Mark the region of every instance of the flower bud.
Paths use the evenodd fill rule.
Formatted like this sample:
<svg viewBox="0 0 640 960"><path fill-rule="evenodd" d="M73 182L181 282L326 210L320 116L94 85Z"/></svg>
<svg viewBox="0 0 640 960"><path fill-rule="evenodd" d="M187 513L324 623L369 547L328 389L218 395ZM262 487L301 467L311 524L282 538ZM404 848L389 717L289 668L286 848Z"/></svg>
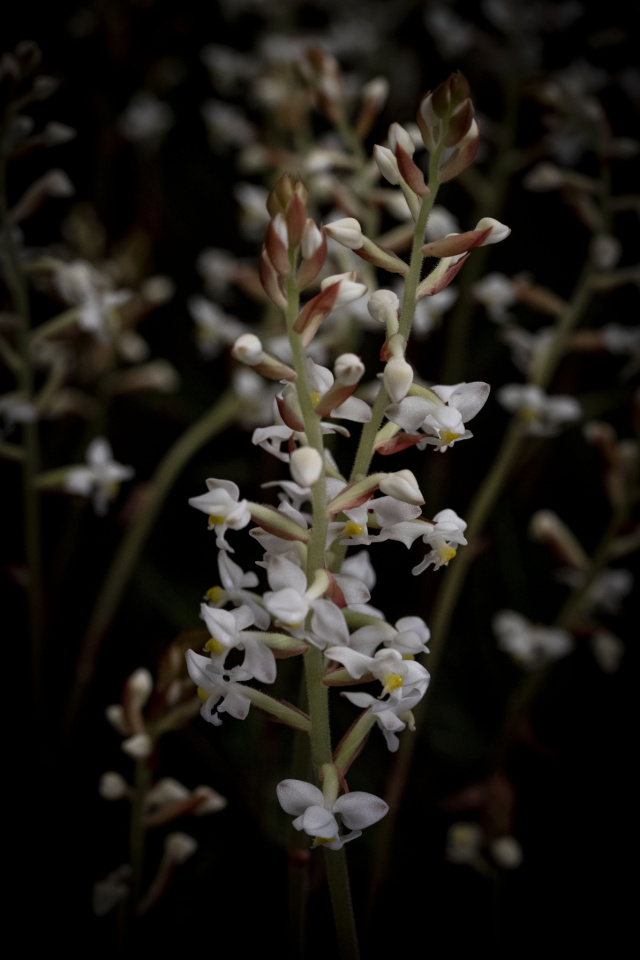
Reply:
<svg viewBox="0 0 640 960"><path fill-rule="evenodd" d="M417 481L413 473L408 470L403 470L388 474L381 479L379 485L379 489L385 494L403 502L419 506L424 504L424 499L419 488Z"/></svg>
<svg viewBox="0 0 640 960"><path fill-rule="evenodd" d="M263 348L260 339L254 334L246 333L237 338L231 350L231 355L240 362L248 366L254 366L261 361L263 354Z"/></svg>
<svg viewBox="0 0 640 960"><path fill-rule="evenodd" d="M399 184L401 180L401 176L398 168L398 164L394 153L391 149L376 144L373 149L373 153L375 161L381 174L387 181L393 185Z"/></svg>
<svg viewBox="0 0 640 960"><path fill-rule="evenodd" d="M126 739L121 745L121 749L129 756L137 760L145 759L150 756L153 749L153 742L150 736L146 733L140 733Z"/></svg>
<svg viewBox="0 0 640 960"><path fill-rule="evenodd" d="M400 145L405 152L411 157L415 151L415 145L411 136L403 126L396 122L390 125L388 133L388 137L390 149L395 153L396 145Z"/></svg>
<svg viewBox="0 0 640 960"><path fill-rule="evenodd" d="M476 225L475 230L483 230L490 229L489 235L482 241L481 246L494 244L500 242L505 239L510 235L511 231L509 227L490 217L484 217Z"/></svg>
<svg viewBox="0 0 640 960"><path fill-rule="evenodd" d="M111 801L116 801L126 796L129 791L129 786L123 777L117 771L107 771L100 778L98 790L101 798Z"/></svg>
<svg viewBox="0 0 640 960"><path fill-rule="evenodd" d="M323 462L322 457L318 451L314 448L309 446L302 446L293 451L290 457L290 470L293 480L300 486L304 488L312 487L318 480L322 472Z"/></svg>
<svg viewBox="0 0 640 960"><path fill-rule="evenodd" d="M383 375L383 381L386 390L392 403L398 403L405 398L413 382L413 370L410 364L402 356L393 357L386 363Z"/></svg>
<svg viewBox="0 0 640 960"><path fill-rule="evenodd" d="M167 836L164 843L166 857L175 864L182 864L194 854L198 847L197 841L192 837L185 833L176 831Z"/></svg>
<svg viewBox="0 0 640 960"><path fill-rule="evenodd" d="M397 314L399 307L399 300L397 295L391 290L383 289L373 293L368 302L368 310L373 319L388 326L390 322L397 324Z"/></svg>
<svg viewBox="0 0 640 960"><path fill-rule="evenodd" d="M363 243L362 229L358 221L354 218L349 217L335 221L329 224L325 225L325 233L333 239L349 249L356 250L362 247Z"/></svg>
<svg viewBox="0 0 640 960"><path fill-rule="evenodd" d="M365 367L362 361L357 355L350 353L346 353L341 355L336 359L334 367L334 374L337 382L343 385L350 386L358 383L365 372Z"/></svg>

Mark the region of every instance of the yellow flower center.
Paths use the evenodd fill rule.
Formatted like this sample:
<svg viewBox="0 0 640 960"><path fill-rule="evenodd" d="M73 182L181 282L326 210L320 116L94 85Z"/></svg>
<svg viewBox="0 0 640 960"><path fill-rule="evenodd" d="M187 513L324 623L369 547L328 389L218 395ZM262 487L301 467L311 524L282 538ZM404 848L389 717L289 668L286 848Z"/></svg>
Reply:
<svg viewBox="0 0 640 960"><path fill-rule="evenodd" d="M443 565L447 565L451 559L455 557L457 553L456 549L451 546L445 545L438 550L441 561Z"/></svg>
<svg viewBox="0 0 640 960"><path fill-rule="evenodd" d="M415 661L415 656L411 654L402 654L402 659L404 660Z"/></svg>
<svg viewBox="0 0 640 960"><path fill-rule="evenodd" d="M224 653L226 648L218 641L212 636L205 645L204 649L208 652L212 652L218 655Z"/></svg>
<svg viewBox="0 0 640 960"><path fill-rule="evenodd" d="M223 524L227 518L222 515L217 515L211 514L208 519L211 526Z"/></svg>
<svg viewBox="0 0 640 960"><path fill-rule="evenodd" d="M532 408L523 408L519 411L518 416L523 420L529 422L535 421L539 420L540 416L538 411Z"/></svg>
<svg viewBox="0 0 640 960"><path fill-rule="evenodd" d="M345 536L354 536L362 534L364 531L364 526L353 521L349 521L345 524L344 533Z"/></svg>
<svg viewBox="0 0 640 960"><path fill-rule="evenodd" d="M440 437L444 445L447 445L458 439L461 434L454 432L445 429L440 431Z"/></svg>
<svg viewBox="0 0 640 960"><path fill-rule="evenodd" d="M209 697L209 692L205 689L201 687L197 687L197 695L201 701L206 702Z"/></svg>
<svg viewBox="0 0 640 960"><path fill-rule="evenodd" d="M314 840L313 847L320 846L333 842L336 838L334 835L333 837L327 838L315 837Z"/></svg>
<svg viewBox="0 0 640 960"><path fill-rule="evenodd" d="M310 396L313 407L315 408L318 404L320 400L321 396L317 391L310 391Z"/></svg>
<svg viewBox="0 0 640 960"><path fill-rule="evenodd" d="M205 599L213 603L219 603L222 599L224 591L222 587L218 585L215 585L205 592Z"/></svg>
<svg viewBox="0 0 640 960"><path fill-rule="evenodd" d="M403 677L399 674L388 674L385 678L385 685L378 699L380 699L393 690L397 689L403 685Z"/></svg>

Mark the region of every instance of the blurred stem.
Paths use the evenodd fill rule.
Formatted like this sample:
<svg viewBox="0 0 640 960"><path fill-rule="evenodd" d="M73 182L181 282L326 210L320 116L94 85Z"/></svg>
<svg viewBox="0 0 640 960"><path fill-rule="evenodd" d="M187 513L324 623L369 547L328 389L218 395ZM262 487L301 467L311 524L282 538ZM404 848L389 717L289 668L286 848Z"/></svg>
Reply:
<svg viewBox="0 0 640 960"><path fill-rule="evenodd" d="M28 572L28 613L31 642L32 670L34 695L38 696L40 692L44 636L44 602L42 582L40 495L34 482L40 468L40 451L37 419L22 424L22 445L24 453L22 459L23 513L26 561ZM29 340L31 319L28 289L21 269L14 241L8 207L6 187L7 155L0 151L0 213L5 253L4 262L6 281L18 319L17 338L17 355L21 360L15 371L19 388L28 404L33 402L34 382ZM5 134L4 123L0 131L0 142L4 141Z"/></svg>
<svg viewBox="0 0 640 960"><path fill-rule="evenodd" d="M93 675L97 656L103 639L138 563L150 533L168 495L178 476L195 453L230 424L237 412L238 400L233 391L228 390L193 424L174 442L160 462L149 484L145 500L125 533L115 554L105 577L87 628L80 653L69 705L69 722L72 723L79 708L86 687Z"/></svg>

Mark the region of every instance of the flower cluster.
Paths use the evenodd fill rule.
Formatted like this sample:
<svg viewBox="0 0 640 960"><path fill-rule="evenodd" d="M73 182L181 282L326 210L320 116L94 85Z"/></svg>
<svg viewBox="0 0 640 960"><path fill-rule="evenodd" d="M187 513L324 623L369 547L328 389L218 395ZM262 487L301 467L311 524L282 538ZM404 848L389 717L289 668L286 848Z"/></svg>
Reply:
<svg viewBox="0 0 640 960"><path fill-rule="evenodd" d="M473 435L466 425L482 410L490 391L485 382L420 385L406 353L418 300L441 295L475 248L503 240L511 231L496 220L484 218L470 231L445 235L425 229L439 184L454 177L474 160L479 134L465 79L456 73L422 100L416 119L424 146L432 155L428 185L414 158L414 138L399 123L390 126L388 144L373 151L382 176L399 188L414 219L414 252L409 263L373 240L355 217L337 218L321 228L307 213L308 191L299 179L283 174L266 199L268 218L260 262L260 279L264 292L283 316L287 337L284 347L247 330L234 339L232 358L255 374L279 384L273 400L273 421L256 427L252 442L288 466L290 477L279 481L279 506L245 500L235 482L208 478L207 492L190 500L191 505L206 514L216 537L221 585L208 589L200 613L210 635L202 651L188 650L187 666L202 702L201 717L218 727L224 714L244 720L253 704L277 720L309 734L318 786L289 778L278 785L279 804L294 818L294 826L328 849L336 851L386 814L386 803L367 792L350 793L344 777L374 726L379 726L390 752L398 749L400 732L415 729L413 711L427 691L430 675L421 660L428 653L429 629L421 616L403 615L395 623L369 601L377 579L367 551L345 556L347 550L397 540L409 548L419 539L428 547L425 556L413 569L414 576L449 564L465 541L466 524L451 507L441 510L432 518L421 515L424 499L414 473L406 469L369 471L372 455L392 456L411 446L443 452ZM367 368L357 353L337 350L332 369L312 351L334 315L368 296L371 273L363 284L354 270L325 274L330 257L327 236L371 265L399 274L406 282L401 304L395 289L371 291L366 307L375 328L383 333L381 375L361 391ZM278 658L303 656L310 704L308 714L261 690L276 683ZM330 744L327 698L334 687L346 687L344 698L362 711L334 751ZM262 550L257 572L245 571L232 558L227 533L246 528ZM353 424L363 426L352 473L344 475L325 441L334 433L349 437ZM314 74L329 68L321 54L313 62ZM425 259L437 262L419 279ZM311 296L301 303L301 293L311 288ZM354 684L368 685L366 690L352 691Z"/></svg>

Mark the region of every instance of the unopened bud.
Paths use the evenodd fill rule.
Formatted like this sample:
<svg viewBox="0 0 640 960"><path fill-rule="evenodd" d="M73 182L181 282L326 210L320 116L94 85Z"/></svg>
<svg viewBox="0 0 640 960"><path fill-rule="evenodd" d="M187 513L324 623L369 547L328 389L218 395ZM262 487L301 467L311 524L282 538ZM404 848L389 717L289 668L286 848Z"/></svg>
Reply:
<svg viewBox="0 0 640 960"><path fill-rule="evenodd" d="M65 124L56 121L52 121L46 124L42 132L42 141L45 146L54 146L63 144L74 139L77 134L75 129Z"/></svg>
<svg viewBox="0 0 640 960"><path fill-rule="evenodd" d="M218 812L226 808L228 804L227 799L207 785L202 785L195 788L193 792L195 796L201 798L200 804L194 809L194 813L199 816L206 815Z"/></svg>
<svg viewBox="0 0 640 960"><path fill-rule="evenodd" d="M107 771L100 778L98 789L100 796L104 799L111 801L116 801L126 796L129 791L129 786L123 777L117 771Z"/></svg>
<svg viewBox="0 0 640 960"><path fill-rule="evenodd" d="M393 185L398 185L402 179L398 168L398 164L394 153L391 149L376 144L373 149L373 153L375 161L381 174L387 181Z"/></svg>
<svg viewBox="0 0 640 960"><path fill-rule="evenodd" d="M391 320L397 322L397 314L399 307L399 300L397 295L391 290L383 289L373 293L368 302L368 310L373 319L377 321L388 325Z"/></svg>
<svg viewBox="0 0 640 960"><path fill-rule="evenodd" d="M312 487L318 480L322 472L323 462L321 454L314 448L309 446L302 446L293 451L290 457L290 470L293 480L300 486L304 488Z"/></svg>
<svg viewBox="0 0 640 960"><path fill-rule="evenodd" d="M398 403L405 398L413 382L413 369L409 363L402 357L392 357L386 364L384 369L383 378L384 385L387 392L392 403Z"/></svg>
<svg viewBox="0 0 640 960"><path fill-rule="evenodd" d="M121 748L127 755L137 760L141 760L149 757L153 749L153 742L150 736L146 733L140 733L128 738L122 743Z"/></svg>
<svg viewBox="0 0 640 960"><path fill-rule="evenodd" d="M509 227L490 217L484 217L476 225L475 230L483 230L490 229L489 236L482 241L481 246L494 244L500 242L505 239L510 235L511 231Z"/></svg>
<svg viewBox="0 0 640 960"><path fill-rule="evenodd" d="M424 499L419 488L417 481L413 473L408 470L403 470L388 474L381 479L379 485L379 489L385 494L403 502L418 506L424 504Z"/></svg>
<svg viewBox="0 0 640 960"><path fill-rule="evenodd" d="M142 708L148 700L153 689L153 679L151 673L145 668L139 668L132 673L126 680L128 691L134 700L138 708Z"/></svg>
<svg viewBox="0 0 640 960"><path fill-rule="evenodd" d="M399 144L406 153L410 156L414 155L415 147L413 139L404 127L395 121L389 126L388 137L390 148L395 154L395 147Z"/></svg>
<svg viewBox="0 0 640 960"><path fill-rule="evenodd" d="M367 291L367 286L355 281L355 275L352 271L344 274L331 276L324 279L321 283L321 291L340 281L340 285L337 295L333 304L333 309L346 304L362 297Z"/></svg>
<svg viewBox="0 0 640 960"><path fill-rule="evenodd" d="M256 335L247 333L237 338L231 350L231 355L240 362L248 366L253 366L259 363L263 355L263 349L261 341Z"/></svg>
<svg viewBox="0 0 640 960"><path fill-rule="evenodd" d="M186 833L176 831L170 834L166 837L164 845L166 857L175 864L181 865L195 853L198 847L197 840Z"/></svg>
<svg viewBox="0 0 640 960"><path fill-rule="evenodd" d="M304 259L311 259L320 248L322 244L323 236L321 231L312 219L308 219L302 233L300 245L301 254Z"/></svg>
<svg viewBox="0 0 640 960"><path fill-rule="evenodd" d="M335 221L329 224L325 225L325 233L333 239L349 249L356 250L362 247L363 243L362 229L358 221L354 218L349 217Z"/></svg>
<svg viewBox="0 0 640 960"><path fill-rule="evenodd" d="M362 361L357 355L350 353L346 353L341 355L336 359L334 367L334 374L337 382L343 385L351 386L358 383L365 372L365 367Z"/></svg>

